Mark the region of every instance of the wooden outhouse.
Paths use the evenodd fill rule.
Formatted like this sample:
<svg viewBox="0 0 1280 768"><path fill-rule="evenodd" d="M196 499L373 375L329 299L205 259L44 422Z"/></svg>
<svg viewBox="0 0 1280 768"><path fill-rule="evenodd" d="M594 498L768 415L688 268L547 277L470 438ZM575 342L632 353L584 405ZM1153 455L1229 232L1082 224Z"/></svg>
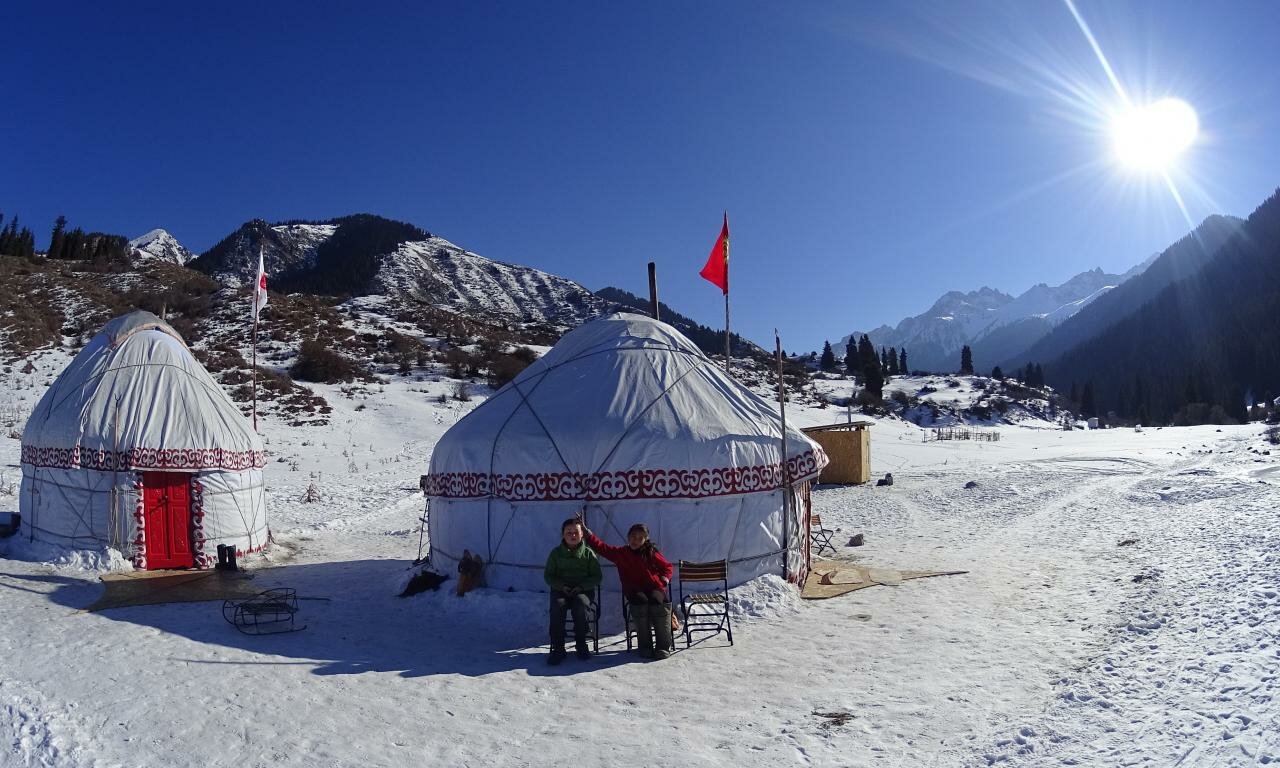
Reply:
<svg viewBox="0 0 1280 768"><path fill-rule="evenodd" d="M818 479L818 483L861 484L869 482L871 478L870 457L870 428L874 422L866 421L851 421L851 422L805 428L801 431L821 446L831 461L822 471Z"/></svg>

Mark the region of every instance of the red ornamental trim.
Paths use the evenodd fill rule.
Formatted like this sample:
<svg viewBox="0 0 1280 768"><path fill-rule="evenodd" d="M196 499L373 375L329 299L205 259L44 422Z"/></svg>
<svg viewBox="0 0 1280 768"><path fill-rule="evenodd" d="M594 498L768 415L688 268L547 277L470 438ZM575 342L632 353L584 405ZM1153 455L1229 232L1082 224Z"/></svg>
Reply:
<svg viewBox="0 0 1280 768"><path fill-rule="evenodd" d="M266 451L235 451L217 448L158 449L154 448L134 448L117 452L105 449L92 449L78 445L70 448L39 447L23 445L21 451L21 463L37 467L68 469L81 468L103 471L160 470L215 470L239 471L266 467Z"/></svg>
<svg viewBox="0 0 1280 768"><path fill-rule="evenodd" d="M690 499L778 490L784 485L780 466L774 465L709 469L667 469L629 470L583 474L567 472L490 475L479 473L446 473L428 475L425 489L428 496L451 498L477 498L493 496L511 501L543 501L576 500L588 501L642 499ZM811 478L827 463L825 455L812 451L788 459L788 473L793 483Z"/></svg>
<svg viewBox="0 0 1280 768"><path fill-rule="evenodd" d="M134 551L132 560L135 569L145 570L147 566L146 555L145 521L144 504L144 488L141 473L137 473L134 484L137 496L134 515L135 521L135 528Z"/></svg>
<svg viewBox="0 0 1280 768"><path fill-rule="evenodd" d="M203 506L203 486L195 475L190 480L190 513L192 524L193 560L195 568L207 568L213 565L212 559L206 554L204 549L206 541L203 528L204 511Z"/></svg>

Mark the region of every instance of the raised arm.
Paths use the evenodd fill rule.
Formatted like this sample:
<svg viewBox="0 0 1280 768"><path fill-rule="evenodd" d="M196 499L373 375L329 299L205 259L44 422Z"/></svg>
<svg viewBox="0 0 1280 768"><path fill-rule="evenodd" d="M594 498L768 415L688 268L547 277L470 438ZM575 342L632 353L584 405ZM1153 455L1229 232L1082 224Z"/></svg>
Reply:
<svg viewBox="0 0 1280 768"><path fill-rule="evenodd" d="M600 539L592 532L584 527L585 533L584 539L589 547L594 550L597 554L606 558L613 562L617 562L617 557L623 553L624 547L608 545Z"/></svg>

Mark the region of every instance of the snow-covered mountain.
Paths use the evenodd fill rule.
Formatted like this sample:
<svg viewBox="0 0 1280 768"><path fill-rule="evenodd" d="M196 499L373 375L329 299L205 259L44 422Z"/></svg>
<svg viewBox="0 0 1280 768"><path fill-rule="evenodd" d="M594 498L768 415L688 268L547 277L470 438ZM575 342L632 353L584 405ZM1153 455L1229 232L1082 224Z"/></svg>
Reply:
<svg viewBox="0 0 1280 768"><path fill-rule="evenodd" d="M458 312L476 313L526 322L576 324L600 312L604 302L578 283L534 268L495 261L466 250L442 238L432 236L426 240L402 243L394 252L381 256L371 287L374 293L407 295Z"/></svg>
<svg viewBox="0 0 1280 768"><path fill-rule="evenodd" d="M259 248L262 252L272 290L351 296L384 296L407 309L422 304L492 323L536 323L570 327L600 313L606 303L577 282L536 269L489 259L411 225L363 213L323 223L269 224L259 220L246 223L189 265L229 285L249 283L256 273Z"/></svg>
<svg viewBox="0 0 1280 768"><path fill-rule="evenodd" d="M1123 275L1109 274L1098 268L1081 273L1056 287L1041 282L1016 297L988 287L969 292L952 291L945 294L925 313L904 319L896 327L882 326L867 333L874 346L907 349L909 365L912 369L946 371L958 368L961 347L971 345L978 365L1011 358L1029 347L1060 323L1077 313L1095 299L1140 272L1151 260L1147 260ZM846 336L840 343L840 349L850 337Z"/></svg>
<svg viewBox="0 0 1280 768"><path fill-rule="evenodd" d="M162 261L179 265L184 265L196 257L165 229L153 229L145 234L129 241L131 252L135 261Z"/></svg>

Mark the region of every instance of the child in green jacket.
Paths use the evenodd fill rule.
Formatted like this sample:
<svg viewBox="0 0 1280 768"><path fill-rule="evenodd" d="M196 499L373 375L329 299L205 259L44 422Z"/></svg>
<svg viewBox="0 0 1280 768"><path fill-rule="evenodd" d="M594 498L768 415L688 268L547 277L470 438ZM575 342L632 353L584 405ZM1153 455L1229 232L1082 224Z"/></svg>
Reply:
<svg viewBox="0 0 1280 768"><path fill-rule="evenodd" d="M591 595L603 579L596 553L584 543L584 528L580 519L572 518L562 522L562 542L549 554L544 571L544 579L551 591L550 610L550 628L551 650L547 662L552 665L559 664L565 657L565 614L571 612L573 618L577 657L586 660L591 655L586 642L588 627L587 610L591 603Z"/></svg>

